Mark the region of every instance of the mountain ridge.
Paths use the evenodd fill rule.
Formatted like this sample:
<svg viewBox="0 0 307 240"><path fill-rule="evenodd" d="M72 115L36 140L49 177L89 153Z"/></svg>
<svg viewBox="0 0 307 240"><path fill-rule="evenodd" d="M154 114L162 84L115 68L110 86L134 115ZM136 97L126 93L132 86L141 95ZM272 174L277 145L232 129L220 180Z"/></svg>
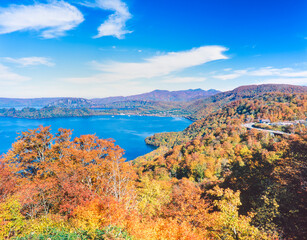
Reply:
<svg viewBox="0 0 307 240"><path fill-rule="evenodd" d="M291 94L298 93L307 93L307 86L303 86L286 84L262 84L260 85L246 85L238 87L232 90L219 93L204 99L200 99L192 102L186 107L192 111L191 120L197 120L217 110L221 107L230 102L236 100L238 100L250 97L267 93L276 92L287 93Z"/></svg>
<svg viewBox="0 0 307 240"><path fill-rule="evenodd" d="M136 100L148 101L177 102L181 102L192 101L210 96L221 92L215 89L203 90L199 88L197 89L192 89L176 91L160 90L159 89L146 93L128 96L119 96L100 98L94 98L68 97L41 98L0 98L0 108L17 107L41 107L50 106L69 107L73 108L80 107L99 107L99 105L103 105L111 103L118 102ZM81 103L81 106L78 106L78 103Z"/></svg>
<svg viewBox="0 0 307 240"><path fill-rule="evenodd" d="M56 99L49 98L45 99L38 99L40 104L50 101L48 105L35 108L27 106L21 110L9 109L1 109L0 116L13 117L39 118L63 116L115 115L133 115L156 116L168 116L185 117L193 121L204 118L210 114L215 112L229 103L238 100L249 98L277 93L294 95L307 93L307 86L302 86L279 84L265 84L263 85L252 85L242 86L229 91L214 94L216 90L210 90L206 91L199 89L178 91L156 90L149 93L142 94L125 97L116 97L101 99L68 98ZM28 99L28 103L36 103L32 99ZM205 96L208 92L213 95L209 96ZM187 101L175 101L179 99ZM200 99L192 100L200 97Z"/></svg>
<svg viewBox="0 0 307 240"><path fill-rule="evenodd" d="M158 89L147 93L145 93L134 95L124 97L124 96L104 98L97 98L91 99L94 103L99 104L107 104L107 103L123 101L130 100L156 101L171 102L179 102L192 101L198 99L204 98L219 93L220 91L214 89L204 90L200 89L192 89L175 91L161 90Z"/></svg>

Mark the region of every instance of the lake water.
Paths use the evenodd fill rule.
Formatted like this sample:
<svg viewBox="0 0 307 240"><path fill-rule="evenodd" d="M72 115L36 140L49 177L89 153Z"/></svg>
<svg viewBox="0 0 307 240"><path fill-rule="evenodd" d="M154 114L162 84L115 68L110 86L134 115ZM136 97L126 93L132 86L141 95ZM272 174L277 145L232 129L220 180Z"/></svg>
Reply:
<svg viewBox="0 0 307 240"><path fill-rule="evenodd" d="M51 126L52 132L55 133L60 128L73 129L73 137L75 137L86 134L95 134L100 138L113 138L119 146L125 150L125 157L128 160L132 160L155 149L144 142L145 138L154 134L155 133L163 132L180 131L184 129L193 122L184 118L162 117L140 116L94 116L92 117L79 117L63 118L41 119L28 119L8 118L0 117L0 155L8 151L13 143L20 132L36 128L40 125L47 126Z"/></svg>

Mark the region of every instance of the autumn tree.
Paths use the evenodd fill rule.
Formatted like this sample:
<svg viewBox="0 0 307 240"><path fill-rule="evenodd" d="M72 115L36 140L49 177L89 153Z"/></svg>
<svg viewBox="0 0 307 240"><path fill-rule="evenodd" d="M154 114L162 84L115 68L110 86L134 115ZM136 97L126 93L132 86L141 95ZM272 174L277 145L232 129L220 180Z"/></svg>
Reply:
<svg viewBox="0 0 307 240"><path fill-rule="evenodd" d="M43 214L54 213L59 213L69 216L77 206L82 205L95 198L100 198L111 196L120 202L125 202L126 206L130 207L134 198L134 193L132 188L134 173L130 165L122 158L123 154L123 150L114 144L114 141L99 139L93 135L87 135L71 140L71 131L59 128L59 132L54 135L51 133L50 128L41 126L37 129L22 133L17 142L13 144L13 148L4 156L3 161L18 178L17 183L19 191L16 193L19 197L23 207L23 212L26 216L33 217Z"/></svg>

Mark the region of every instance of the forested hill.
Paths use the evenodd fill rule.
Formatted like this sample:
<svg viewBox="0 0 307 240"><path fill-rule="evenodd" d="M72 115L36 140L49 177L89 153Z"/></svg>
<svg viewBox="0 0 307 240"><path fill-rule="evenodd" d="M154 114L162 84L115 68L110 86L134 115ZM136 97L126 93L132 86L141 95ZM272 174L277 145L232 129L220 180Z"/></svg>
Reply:
<svg viewBox="0 0 307 240"><path fill-rule="evenodd" d="M231 91L221 93L206 99L200 101L194 102L187 108L190 112L189 118L195 120L200 119L181 132L175 133L159 133L146 139L146 143L158 146L173 146L192 139L197 136L201 135L206 129L206 125L209 120L213 123L217 121L225 121L225 117L221 117L223 116L243 118L242 123L246 122L257 121L260 119L270 119L271 121L292 120L305 119L307 116L307 111L306 107L307 101L307 87L288 85L273 85L256 85L239 87Z"/></svg>
<svg viewBox="0 0 307 240"><path fill-rule="evenodd" d="M192 101L204 98L211 96L220 92L220 91L213 89L208 90L196 89L188 89L190 90L173 91L161 90L157 90L147 93L136 95L124 97L97 98L92 100L96 105L107 104L116 102L131 101L133 100L140 101L173 102L185 102Z"/></svg>
<svg viewBox="0 0 307 240"><path fill-rule="evenodd" d="M307 191L304 184L307 180L307 99L306 88L296 88L284 86L275 89L279 91L263 91L263 89L272 89L267 85L263 87L244 87L224 94L234 99L219 109L194 123L182 132L158 134L148 139L147 142L161 147L153 152L135 160L135 165L141 175L148 174L154 179L163 179L169 175L174 178L183 180L188 179L193 182L198 182L203 189L205 195L213 189L220 187L224 189L229 188L235 191L240 191L240 202L239 213L245 215L251 214L251 224L269 234L269 239L304 239L307 232L307 210L305 202ZM272 134L261 129L247 129L243 124L247 122L255 122L260 119L267 119L274 123L287 123L286 131L291 134ZM248 237L245 239L265 239L264 235L260 237ZM235 100L238 92L240 100ZM241 239L234 236L228 239ZM225 193L221 190L220 197ZM258 94L254 93L258 90Z"/></svg>
<svg viewBox="0 0 307 240"><path fill-rule="evenodd" d="M196 89L190 89L188 90L177 91L157 90L147 93L146 93L124 97L120 96L116 97L98 98L91 99L62 97L54 98L0 98L0 108L7 107L5 108L18 107L40 107L51 106L73 108L79 108L86 107L88 108L104 106L107 104L111 104L116 102L135 101L167 102L185 102L192 101L204 98L211 96L220 92L220 91L212 89L208 90Z"/></svg>
<svg viewBox="0 0 307 240"><path fill-rule="evenodd" d="M62 98L0 98L0 108L15 108L34 107L43 107L56 101Z"/></svg>
<svg viewBox="0 0 307 240"><path fill-rule="evenodd" d="M38 107L47 102L47 106L41 109L34 109L26 108L22 110L4 109L0 111L0 116L20 117L31 118L45 118L61 116L78 116L101 115L116 115L120 114L133 115L175 116L187 117L192 120L196 120L201 119L217 111L231 102L243 99L256 99L263 95L271 93L298 94L307 92L307 87L288 85L269 84L265 85L259 85L243 86L230 91L218 93L214 90L205 91L200 89L181 91L174 91L174 92L158 90L148 93L127 97L119 97L100 99L94 99L90 100L82 98L41 99L28 99L24 103L22 99L11 101L0 99L0 107L2 102L8 105L16 103L18 107L22 103Z"/></svg>
<svg viewBox="0 0 307 240"><path fill-rule="evenodd" d="M230 91L224 92L219 93L213 96L190 103L186 108L191 112L190 118L193 120L201 119L211 113L216 111L230 102L241 99L250 98L256 98L263 94L277 92L290 94L301 93L307 93L307 87L305 86L288 85L282 84L265 84L261 85L254 85L242 86Z"/></svg>
<svg viewBox="0 0 307 240"><path fill-rule="evenodd" d="M47 107L52 107L69 108L74 108L72 109L81 108L90 108L94 106L95 104L90 100L82 98L62 98L64 99L59 99L55 101L48 104Z"/></svg>
<svg viewBox="0 0 307 240"><path fill-rule="evenodd" d="M26 118L46 118L55 117L78 116L109 115L116 115L120 114L131 115L177 116L185 117L190 115L190 111L186 107L188 103L196 99L202 99L213 95L220 92L212 89L207 91L199 89L191 90L176 91L156 90L152 92L143 94L125 97L117 97L93 99L77 98L63 98L29 99L0 99L0 107L5 108L0 110L0 116ZM25 108L20 110L13 109L14 107Z"/></svg>
<svg viewBox="0 0 307 240"><path fill-rule="evenodd" d="M144 240L163 239L227 239L231 240L244 239L258 240L281 239L306 239L307 231L306 183L307 179L307 125L305 120L307 113L307 96L306 91L287 90L283 87L277 91L262 91L257 94L254 87L246 87L238 99L229 100L219 109L212 103L216 110L195 122L182 132L161 134L150 140L162 146L154 151L131 162L127 162L122 157L124 151L111 140L98 139L96 135L85 135L72 139L72 131L62 128L54 135L48 126L22 132L10 151L0 158L0 239L140 239ZM245 123L252 123L260 119L280 123L288 123L284 127L288 134L275 134L259 129L248 129ZM231 91L228 97L236 95Z"/></svg>
<svg viewBox="0 0 307 240"><path fill-rule="evenodd" d="M20 110L16 110L15 108L5 109L0 109L0 117L4 117L25 118L32 119L57 118L55 117L74 117L91 116L100 115L100 113L96 111L86 108L69 108L55 107L49 106L51 107L44 107L39 109L33 108L24 108Z"/></svg>

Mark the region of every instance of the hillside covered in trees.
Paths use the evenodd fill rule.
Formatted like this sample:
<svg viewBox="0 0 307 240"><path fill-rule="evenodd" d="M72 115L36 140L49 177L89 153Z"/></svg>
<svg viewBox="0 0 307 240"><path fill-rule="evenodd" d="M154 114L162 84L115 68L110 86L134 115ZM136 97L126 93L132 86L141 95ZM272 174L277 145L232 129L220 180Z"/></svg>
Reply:
<svg viewBox="0 0 307 240"><path fill-rule="evenodd" d="M0 239L10 239L172 239L306 239L307 229L306 187L307 131L305 121L297 122L293 125L290 135L278 135L255 129L248 130L243 124L269 118L270 122L304 120L307 116L307 96L305 87L281 86L266 87L244 87L209 100L202 113L194 112L203 116L182 132L159 134L146 141L160 147L150 154L140 157L132 162L127 162L122 158L123 150L111 140L103 140L91 135L81 136L72 140L70 130L60 129L57 134L51 134L48 126L22 133L9 152L1 157L0 176Z"/></svg>
<svg viewBox="0 0 307 240"><path fill-rule="evenodd" d="M186 108L190 110L191 115L190 116L191 119L196 120L200 119L216 111L220 108L233 101L243 99L247 99L256 98L264 94L280 92L281 93L291 94L296 93L307 93L307 86L301 86L282 84L264 84L262 85L254 85L242 86L230 91L220 93L205 99L201 99L193 102L189 104Z"/></svg>
<svg viewBox="0 0 307 240"><path fill-rule="evenodd" d="M49 106L51 107L44 107L39 109L33 108L24 108L20 110L16 110L15 108L4 109L0 109L0 117L10 117L19 118L38 119L48 118L63 117L73 117L90 116L99 115L99 113L93 110L86 108L80 108L76 109L68 108L57 107L53 107Z"/></svg>
<svg viewBox="0 0 307 240"><path fill-rule="evenodd" d="M55 98L0 98L0 108L11 108L13 107L24 108L52 106L55 107L76 108L80 108L84 107L89 108L100 108L109 104L122 102L129 101L138 101L161 102L187 102L205 98L211 96L220 92L220 91L213 89L208 90L196 89L191 89L187 90L175 91L159 90L155 90L151 92L136 95L126 96L127 97L122 96L90 99L80 98L59 97Z"/></svg>
<svg viewBox="0 0 307 240"><path fill-rule="evenodd" d="M190 111L186 107L189 103L197 100L206 98L218 93L219 91L212 89L207 91L200 89L188 89L190 90L175 91L157 90L147 93L125 97L121 96L117 97L97 98L93 99L77 98L47 98L25 99L18 99L0 98L0 116L5 117L9 117L37 119L57 117L77 117L84 116L107 115L117 115L121 114L128 115L170 116L180 116L184 117L190 115Z"/></svg>
<svg viewBox="0 0 307 240"><path fill-rule="evenodd" d="M106 115L118 115L122 114L127 115L164 116L168 116L185 117L194 121L198 120L216 111L227 104L233 101L243 99L250 98L264 94L277 92L290 94L293 93L307 93L307 87L290 85L266 84L262 85L242 86L231 91L221 92L212 89L207 91L201 89L177 91L171 91L157 90L147 93L125 97L116 97L89 99L79 98L58 98L54 99L50 98L42 99L0 99L0 106L10 106L10 108L4 108L0 109L0 116L5 117L11 117L36 119L58 117L72 117ZM17 108L21 103L28 107L21 109L13 109L15 103ZM48 104L42 106L43 102Z"/></svg>
<svg viewBox="0 0 307 240"><path fill-rule="evenodd" d="M244 122L250 122L257 121L261 119L268 119L272 122L287 120L293 120L306 119L306 101L307 87L288 85L278 85L268 84L266 85L256 85L240 87L228 92L223 92L202 101L192 103L193 107L189 107L191 114L189 118L196 120L196 119L200 119L182 132L170 133L159 133L146 139L146 143L156 146L165 145L171 147L190 140L202 134L207 129L203 126L205 121L215 121L219 119L213 114L222 115L227 115L233 117L244 117Z"/></svg>

